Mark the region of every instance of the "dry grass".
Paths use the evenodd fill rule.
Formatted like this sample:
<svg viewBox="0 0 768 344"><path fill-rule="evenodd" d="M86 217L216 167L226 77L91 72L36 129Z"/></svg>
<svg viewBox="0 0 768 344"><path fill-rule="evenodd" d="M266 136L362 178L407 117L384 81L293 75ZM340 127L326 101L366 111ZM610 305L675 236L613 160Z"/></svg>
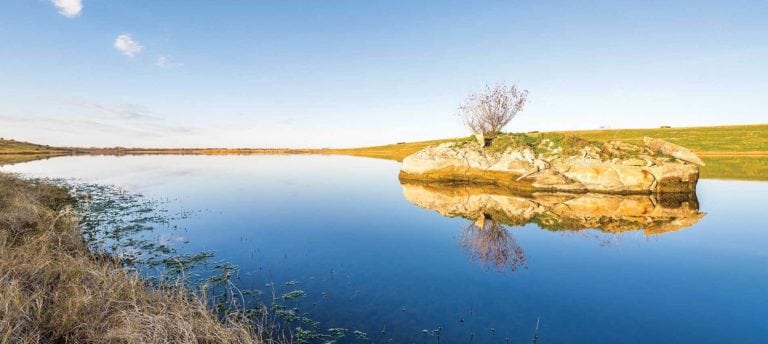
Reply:
<svg viewBox="0 0 768 344"><path fill-rule="evenodd" d="M317 153L359 156L376 158L401 161L407 156L431 145L446 142L464 140L458 138L456 139L448 139L402 143L388 145L367 147L355 148L324 149L316 151Z"/></svg>
<svg viewBox="0 0 768 344"><path fill-rule="evenodd" d="M47 146L9 139L0 138L0 154L68 154L72 151L70 149Z"/></svg>
<svg viewBox="0 0 768 344"><path fill-rule="evenodd" d="M167 289L149 287L136 276L127 272L118 262L107 256L90 252L83 241L76 219L69 210L72 200L66 190L46 183L28 181L0 173L0 296L0 343L105 343L262 343L253 327L235 316L220 319L208 310L205 301L180 287Z"/></svg>

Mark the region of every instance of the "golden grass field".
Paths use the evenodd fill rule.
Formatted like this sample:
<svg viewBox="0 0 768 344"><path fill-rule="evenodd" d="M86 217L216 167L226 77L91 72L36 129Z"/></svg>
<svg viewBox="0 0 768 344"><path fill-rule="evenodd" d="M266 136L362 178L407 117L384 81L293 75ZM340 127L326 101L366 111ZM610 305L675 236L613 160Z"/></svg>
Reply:
<svg viewBox="0 0 768 344"><path fill-rule="evenodd" d="M659 138L687 147L703 158L707 164L702 170L702 177L714 179L768 180L768 124L750 125L637 129L619 129L568 131L559 133L578 136L593 141L623 140L631 143L642 144L644 136ZM195 149L167 149L59 148L9 140L0 140L0 165L68 154L116 154L120 155L141 154L203 154L207 155L252 154L332 154L357 156L386 159L400 161L407 156L430 145L465 138L454 138L425 141L411 142L369 147L333 149L229 149L217 148Z"/></svg>

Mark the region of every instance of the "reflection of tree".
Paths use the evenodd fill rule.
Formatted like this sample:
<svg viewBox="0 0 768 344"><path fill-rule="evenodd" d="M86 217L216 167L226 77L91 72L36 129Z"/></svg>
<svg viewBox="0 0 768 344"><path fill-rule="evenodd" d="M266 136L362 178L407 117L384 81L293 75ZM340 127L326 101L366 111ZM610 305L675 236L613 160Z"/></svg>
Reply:
<svg viewBox="0 0 768 344"><path fill-rule="evenodd" d="M489 215L485 214L481 219L469 225L462 234L460 240L460 246L466 250L472 260L476 260L493 267L500 272L507 269L514 271L519 267L526 267L527 263L523 249L518 244L514 237L510 234L502 224L495 220Z"/></svg>

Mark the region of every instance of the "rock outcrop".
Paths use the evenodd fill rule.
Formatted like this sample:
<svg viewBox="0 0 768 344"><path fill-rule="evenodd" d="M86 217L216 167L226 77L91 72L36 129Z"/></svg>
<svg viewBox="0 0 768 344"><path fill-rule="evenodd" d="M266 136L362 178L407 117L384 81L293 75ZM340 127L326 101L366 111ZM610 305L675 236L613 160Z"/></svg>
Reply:
<svg viewBox="0 0 768 344"><path fill-rule="evenodd" d="M678 159L692 163L701 166L705 166L705 163L693 152L683 147L666 141L661 139L656 139L648 137L644 137L644 142L647 147L656 152L670 155Z"/></svg>
<svg viewBox="0 0 768 344"><path fill-rule="evenodd" d="M508 134L496 138L492 146L482 147L474 140L444 143L428 147L407 157L403 161L400 177L401 181L414 181L449 184L493 185L519 191L556 191L582 193L644 194L670 192L694 192L699 174L698 165L704 165L693 153L681 147L659 139L648 139L648 146L640 146L614 140L603 144L565 136L532 137L521 134Z"/></svg>
<svg viewBox="0 0 768 344"><path fill-rule="evenodd" d="M589 193L585 194L547 193L518 194L492 187L450 187L431 185L403 183L403 192L406 199L420 207L433 210L447 217L462 217L474 222L479 227L489 220L505 225L518 226L533 223L544 229L577 231L592 228L606 232L615 233L642 229L647 236L675 231L692 226L706 214L699 212L699 206L695 193L686 193L651 195L635 195L627 196Z"/></svg>

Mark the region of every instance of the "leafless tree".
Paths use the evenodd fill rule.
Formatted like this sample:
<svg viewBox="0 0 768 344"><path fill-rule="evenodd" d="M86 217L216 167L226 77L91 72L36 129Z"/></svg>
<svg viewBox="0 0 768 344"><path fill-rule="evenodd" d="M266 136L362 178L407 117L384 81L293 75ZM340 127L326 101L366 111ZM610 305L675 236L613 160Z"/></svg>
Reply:
<svg viewBox="0 0 768 344"><path fill-rule="evenodd" d="M463 117L465 124L475 133L480 133L486 136L496 134L514 118L523 108L527 101L528 94L528 90L519 90L515 84L508 86L502 83L491 86L486 85L483 91L469 95L465 101L459 108L460 113Z"/></svg>

